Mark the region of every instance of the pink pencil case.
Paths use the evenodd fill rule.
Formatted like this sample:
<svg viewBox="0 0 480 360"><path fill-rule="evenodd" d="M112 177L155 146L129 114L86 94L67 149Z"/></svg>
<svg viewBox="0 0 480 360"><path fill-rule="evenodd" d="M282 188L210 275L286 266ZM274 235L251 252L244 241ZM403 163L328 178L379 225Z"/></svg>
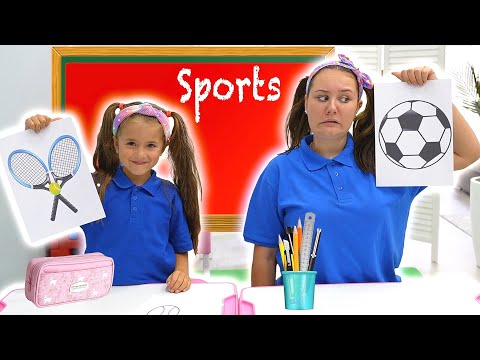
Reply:
<svg viewBox="0 0 480 360"><path fill-rule="evenodd" d="M105 296L110 290L112 286L114 271L114 264L113 259L97 252L78 255L51 257L42 257L31 259L28 264L26 272L25 285L25 297L39 307L43 307L99 298Z"/></svg>

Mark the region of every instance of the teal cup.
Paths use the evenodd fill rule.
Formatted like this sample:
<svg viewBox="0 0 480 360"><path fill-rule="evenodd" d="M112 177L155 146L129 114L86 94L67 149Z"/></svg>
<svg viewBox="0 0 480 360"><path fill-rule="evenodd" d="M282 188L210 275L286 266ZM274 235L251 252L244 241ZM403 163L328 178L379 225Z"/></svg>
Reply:
<svg viewBox="0 0 480 360"><path fill-rule="evenodd" d="M284 296L285 308L289 310L306 310L313 309L314 305L315 284L315 280L317 272L315 271L282 271L284 291Z"/></svg>

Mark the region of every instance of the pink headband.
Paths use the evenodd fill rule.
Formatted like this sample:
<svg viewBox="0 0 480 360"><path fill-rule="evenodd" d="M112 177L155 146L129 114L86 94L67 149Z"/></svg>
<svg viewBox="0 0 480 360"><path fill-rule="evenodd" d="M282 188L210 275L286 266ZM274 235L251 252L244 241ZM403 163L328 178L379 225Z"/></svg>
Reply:
<svg viewBox="0 0 480 360"><path fill-rule="evenodd" d="M113 135L117 135L116 134L121 123L128 117L134 114L140 114L155 117L163 127L166 139L168 141L171 135L171 129L169 121L167 117L164 112L154 107L149 103L144 103L125 107L123 103L119 105L119 110L120 110L113 120Z"/></svg>
<svg viewBox="0 0 480 360"><path fill-rule="evenodd" d="M355 75L357 79L359 88L359 100L362 96L363 92L363 88L372 89L373 87L373 83L371 79L367 74L363 73L357 68L356 68L351 60L346 56L342 54L338 54L340 60L326 62L316 67L311 73L308 78L306 86L306 91L307 93L312 79L322 68L329 66L340 66L348 69L352 71Z"/></svg>

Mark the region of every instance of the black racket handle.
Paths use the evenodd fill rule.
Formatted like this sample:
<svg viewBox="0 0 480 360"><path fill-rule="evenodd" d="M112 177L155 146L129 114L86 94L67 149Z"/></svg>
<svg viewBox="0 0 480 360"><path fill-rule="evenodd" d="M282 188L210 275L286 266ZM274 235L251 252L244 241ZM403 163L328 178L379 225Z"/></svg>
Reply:
<svg viewBox="0 0 480 360"><path fill-rule="evenodd" d="M63 197L64 196L60 194L55 196L57 197L75 213L78 211L68 200ZM57 202L58 204L58 199Z"/></svg>
<svg viewBox="0 0 480 360"><path fill-rule="evenodd" d="M56 215L58 204L58 195L53 197L55 198L54 199L52 207L51 217L51 221L55 221Z"/></svg>
<svg viewBox="0 0 480 360"><path fill-rule="evenodd" d="M51 221L55 221L58 204L58 201L59 199L67 205L72 211L76 213L78 210L67 200L61 195L60 194L55 196L54 197L54 201L52 207L51 217Z"/></svg>

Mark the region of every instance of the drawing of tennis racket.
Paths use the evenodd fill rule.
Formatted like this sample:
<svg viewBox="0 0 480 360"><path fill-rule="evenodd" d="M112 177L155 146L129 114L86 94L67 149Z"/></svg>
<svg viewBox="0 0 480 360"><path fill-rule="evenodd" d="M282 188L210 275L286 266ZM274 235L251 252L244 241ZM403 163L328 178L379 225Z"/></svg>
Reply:
<svg viewBox="0 0 480 360"><path fill-rule="evenodd" d="M59 198L61 201L60 192L67 181L73 177L79 169L81 161L80 151L80 147L76 139L69 135L63 135L55 140L50 149L48 162L50 171L59 192L54 198L52 213L53 218L55 218ZM77 209L72 208L67 204L73 212L77 212Z"/></svg>
<svg viewBox="0 0 480 360"><path fill-rule="evenodd" d="M54 185L50 180L49 172L46 166L40 158L28 150L19 149L14 151L9 155L8 162L8 167L15 180L21 185L31 189L40 189L49 191L52 195L56 196L69 207L72 211L76 212L77 210L58 192ZM53 221L55 218L52 208L51 220Z"/></svg>

